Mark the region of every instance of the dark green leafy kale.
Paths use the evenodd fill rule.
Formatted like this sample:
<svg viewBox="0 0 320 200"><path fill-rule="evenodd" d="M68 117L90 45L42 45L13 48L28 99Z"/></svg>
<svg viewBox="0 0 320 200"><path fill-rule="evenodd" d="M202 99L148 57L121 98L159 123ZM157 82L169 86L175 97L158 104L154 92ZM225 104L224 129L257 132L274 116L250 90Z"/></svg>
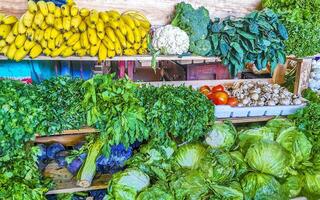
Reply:
<svg viewBox="0 0 320 200"><path fill-rule="evenodd" d="M176 26L187 32L190 39L190 46L193 48L190 48L191 53L203 56L207 56L210 52L211 46L210 42L206 41L208 34L208 27L210 23L210 18L208 10L203 7L197 8L199 9L194 9L191 5L183 2L177 4L175 9L176 9L174 17L171 23L174 26Z"/></svg>
<svg viewBox="0 0 320 200"><path fill-rule="evenodd" d="M214 121L214 106L205 96L190 87L181 86L177 87L169 86L162 86L158 88L151 86L144 86L138 91L138 95L141 101L141 105L146 108L147 117L146 115L147 123L150 125L151 131L154 137L163 138L167 137L167 134L184 142L191 141L195 141L209 132L212 128Z"/></svg>
<svg viewBox="0 0 320 200"><path fill-rule="evenodd" d="M263 0L263 7L267 7L273 10L281 16L280 18L282 22L286 27L290 36L288 41L285 42L286 48L286 54L292 54L298 57L312 56L320 52L320 13L318 12L320 8L320 1L316 0L315 1L295 0L278 1L270 0Z"/></svg>
<svg viewBox="0 0 320 200"><path fill-rule="evenodd" d="M40 84L36 85L38 94L38 98L35 105L43 110L42 116L38 116L43 118L40 125L38 128L38 133L51 134L58 133L64 130L73 129L78 129L85 125L85 114L84 110L81 105L81 102L83 98L84 92L81 86L84 82L82 79L67 77L57 77L44 81Z"/></svg>
<svg viewBox="0 0 320 200"><path fill-rule="evenodd" d="M216 18L213 22L211 28L211 38L213 49L213 55L221 57L224 65L229 66L229 70L232 75L235 75L242 70L247 63L254 63L259 70L266 68L270 62L272 72L279 63L283 64L286 58L284 51L284 40L288 39L288 34L283 24L279 21L278 16L269 9L266 9L262 11L255 11L242 18L235 19L227 18L223 20Z"/></svg>

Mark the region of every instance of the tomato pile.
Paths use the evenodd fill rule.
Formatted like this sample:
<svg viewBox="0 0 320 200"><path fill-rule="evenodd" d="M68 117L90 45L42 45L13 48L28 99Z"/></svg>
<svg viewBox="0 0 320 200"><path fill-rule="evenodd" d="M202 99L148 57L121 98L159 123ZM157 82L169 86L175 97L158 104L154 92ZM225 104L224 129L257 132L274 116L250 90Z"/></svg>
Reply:
<svg viewBox="0 0 320 200"><path fill-rule="evenodd" d="M233 107L238 105L238 100L234 97L230 97L228 93L225 90L224 86L220 85L217 85L210 88L209 86L205 85L201 87L200 88L200 92L205 95L206 95L208 99L212 101L215 105L229 105Z"/></svg>

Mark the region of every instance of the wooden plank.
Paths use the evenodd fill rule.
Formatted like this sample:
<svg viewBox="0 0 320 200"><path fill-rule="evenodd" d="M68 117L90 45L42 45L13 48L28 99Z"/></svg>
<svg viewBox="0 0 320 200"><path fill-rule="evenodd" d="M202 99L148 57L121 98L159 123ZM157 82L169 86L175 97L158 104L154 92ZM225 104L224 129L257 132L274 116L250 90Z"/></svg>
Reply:
<svg viewBox="0 0 320 200"><path fill-rule="evenodd" d="M300 60L296 70L296 75L294 87L294 94L299 95L301 95L302 91L308 88L309 81L311 69L312 67L312 58L307 58Z"/></svg>
<svg viewBox="0 0 320 200"><path fill-rule="evenodd" d="M134 10L138 11L142 13L150 20L152 25L162 25L167 24L171 21L171 17L174 12L174 8L177 3L181 2L181 0L116 0L118 1L110 0L75 0L79 7L83 7L92 9L103 10L118 10L122 12L129 10ZM211 18L218 17L224 18L228 16L243 16L251 11L256 9L260 7L261 0L230 0L226 1L216 0L186 0L183 2L191 3L195 7L205 6L209 10Z"/></svg>
<svg viewBox="0 0 320 200"><path fill-rule="evenodd" d="M226 121L230 121L234 124L250 123L259 122L265 122L270 120L276 117L277 116L265 116L261 117L253 117L237 118L231 118L221 119L217 119L218 122L222 122L228 120Z"/></svg>
<svg viewBox="0 0 320 200"><path fill-rule="evenodd" d="M27 9L27 0L1 0L0 7L0 13L3 13L7 15L13 15L18 17L22 16L22 15Z"/></svg>
<svg viewBox="0 0 320 200"><path fill-rule="evenodd" d="M29 57L24 58L24 60L40 60L59 61L98 61L98 57L88 57L90 56L80 57L75 56L67 57L54 57L54 58L46 56L39 56L38 58L32 59ZM192 56L188 56L180 57L175 55L169 56L161 55L157 57L158 62L159 61L166 60L181 61L190 60L203 60L215 62L220 61L220 59L216 57L212 57ZM152 56L148 55L140 55L136 56L117 56L113 58L105 60L108 61L137 61L135 60L142 61L150 61L152 60ZM9 59L5 56L0 56L0 60L7 60Z"/></svg>
<svg viewBox="0 0 320 200"><path fill-rule="evenodd" d="M48 195L51 194L71 193L78 192L82 192L89 191L93 190L106 189L108 185L108 181L112 178L110 174L106 174L96 177L95 178L91 186L87 188L82 188L77 186L75 178L72 175L66 168L61 168L54 162L50 163L49 163L44 172L43 175L50 178L54 181L55 185L54 189L47 192Z"/></svg>

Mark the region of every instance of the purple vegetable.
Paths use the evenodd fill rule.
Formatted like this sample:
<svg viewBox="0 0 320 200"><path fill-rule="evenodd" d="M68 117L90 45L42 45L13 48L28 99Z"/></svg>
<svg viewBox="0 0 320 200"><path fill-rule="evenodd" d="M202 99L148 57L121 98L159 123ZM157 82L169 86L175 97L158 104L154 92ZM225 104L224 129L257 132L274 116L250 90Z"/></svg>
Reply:
<svg viewBox="0 0 320 200"><path fill-rule="evenodd" d="M51 145L47 148L47 154L48 158L52 159L56 159L55 158L57 154L58 153L65 150L65 148L62 144L56 143L55 143Z"/></svg>
<svg viewBox="0 0 320 200"><path fill-rule="evenodd" d="M82 154L76 158L68 165L67 166L68 171L72 174L75 175L76 175L79 170L81 167L87 155L87 154L84 153Z"/></svg>
<svg viewBox="0 0 320 200"><path fill-rule="evenodd" d="M66 157L64 156L57 156L55 160L59 167L63 167L67 166L67 164Z"/></svg>
<svg viewBox="0 0 320 200"><path fill-rule="evenodd" d="M80 150L85 143L86 142L82 141L80 142L73 147L74 150Z"/></svg>
<svg viewBox="0 0 320 200"><path fill-rule="evenodd" d="M134 150L139 148L142 143L143 142L141 142L137 140L137 141L134 142L131 146L132 150L133 148Z"/></svg>
<svg viewBox="0 0 320 200"><path fill-rule="evenodd" d="M103 199L106 194L106 190L93 190L95 191L91 191L89 192L90 196L92 196L94 200L103 200Z"/></svg>
<svg viewBox="0 0 320 200"><path fill-rule="evenodd" d="M38 155L38 159L41 161L43 161L47 159L47 149L45 145L43 144L39 144L38 146L40 150L40 151Z"/></svg>

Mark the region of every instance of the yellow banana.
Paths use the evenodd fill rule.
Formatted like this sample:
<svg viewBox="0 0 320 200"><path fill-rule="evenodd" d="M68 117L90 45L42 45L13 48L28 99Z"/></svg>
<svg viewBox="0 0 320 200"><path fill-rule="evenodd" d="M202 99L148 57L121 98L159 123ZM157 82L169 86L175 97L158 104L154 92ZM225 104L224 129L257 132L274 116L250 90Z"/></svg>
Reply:
<svg viewBox="0 0 320 200"><path fill-rule="evenodd" d="M0 27L0 38L2 39L6 39L9 34L11 31L12 30L10 25L1 24Z"/></svg>
<svg viewBox="0 0 320 200"><path fill-rule="evenodd" d="M50 37L51 39L55 39L60 33L57 29L53 28L51 30Z"/></svg>
<svg viewBox="0 0 320 200"><path fill-rule="evenodd" d="M86 55L87 54L87 50L85 49L80 49L76 51L76 55L80 57L82 57Z"/></svg>
<svg viewBox="0 0 320 200"><path fill-rule="evenodd" d="M111 58L115 57L116 53L114 50L112 50L108 49L107 51L107 55L110 59Z"/></svg>
<svg viewBox="0 0 320 200"><path fill-rule="evenodd" d="M89 17L91 24L95 24L94 25L98 23L99 15L99 13L95 10L91 10L90 13Z"/></svg>
<svg viewBox="0 0 320 200"><path fill-rule="evenodd" d="M100 12L99 15L100 19L105 23L107 23L109 20L110 19L108 14L105 12Z"/></svg>
<svg viewBox="0 0 320 200"><path fill-rule="evenodd" d="M49 27L48 26L44 20L40 26L40 29L45 30Z"/></svg>
<svg viewBox="0 0 320 200"><path fill-rule="evenodd" d="M99 19L96 25L97 32L99 33L104 32L105 27L104 23L102 19Z"/></svg>
<svg viewBox="0 0 320 200"><path fill-rule="evenodd" d="M75 15L77 16L73 16L71 20L71 27L75 29L79 29L78 28L80 25L82 21L82 19L80 15Z"/></svg>
<svg viewBox="0 0 320 200"><path fill-rule="evenodd" d="M76 5L72 5L74 6L71 6L70 11L71 16L73 17L77 15L78 15L79 11L78 7Z"/></svg>
<svg viewBox="0 0 320 200"><path fill-rule="evenodd" d="M29 0L28 3L28 11L35 14L36 13L38 9L37 5L33 0Z"/></svg>
<svg viewBox="0 0 320 200"><path fill-rule="evenodd" d="M22 20L20 20L18 24L18 33L20 34L24 34L25 33L27 29Z"/></svg>
<svg viewBox="0 0 320 200"><path fill-rule="evenodd" d="M6 16L2 21L2 23L7 25L11 25L17 22L19 20L14 16Z"/></svg>
<svg viewBox="0 0 320 200"><path fill-rule="evenodd" d="M141 45L143 49L147 49L148 47L148 45L147 38L144 38L142 42L142 45Z"/></svg>
<svg viewBox="0 0 320 200"><path fill-rule="evenodd" d="M136 28L133 30L135 41L135 42L139 42L137 43L141 42L141 36L140 32L138 28Z"/></svg>
<svg viewBox="0 0 320 200"><path fill-rule="evenodd" d="M118 20L110 20L108 23L109 26L111 26L111 28L115 30L116 29L119 27L119 23Z"/></svg>
<svg viewBox="0 0 320 200"><path fill-rule="evenodd" d="M38 1L37 4L39 9L43 16L47 16L48 14L48 9L47 5L44 1L40 0L42 1Z"/></svg>
<svg viewBox="0 0 320 200"><path fill-rule="evenodd" d="M49 13L54 14L55 12L56 7L54 3L50 1L46 3L48 4L47 5L48 11Z"/></svg>
<svg viewBox="0 0 320 200"><path fill-rule="evenodd" d="M56 48L55 45L55 39L51 39L51 37L48 41L48 47L50 50L54 50Z"/></svg>
<svg viewBox="0 0 320 200"><path fill-rule="evenodd" d="M138 51L139 56L140 55L144 55L147 54L147 49L140 48Z"/></svg>
<svg viewBox="0 0 320 200"><path fill-rule="evenodd" d="M5 40L0 40L0 48L2 48L6 46L7 44Z"/></svg>
<svg viewBox="0 0 320 200"><path fill-rule="evenodd" d="M110 27L106 27L106 33L109 39L113 42L117 41L116 40L116 37L114 32L112 28Z"/></svg>
<svg viewBox="0 0 320 200"><path fill-rule="evenodd" d="M14 36L12 31L11 31L6 38L6 42L9 44L12 44L15 40L15 36Z"/></svg>
<svg viewBox="0 0 320 200"><path fill-rule="evenodd" d="M119 41L121 45L124 49L127 47L126 42L127 44L125 37L124 37L119 29L116 29L115 32L116 35L119 40Z"/></svg>
<svg viewBox="0 0 320 200"><path fill-rule="evenodd" d="M140 21L134 17L132 17L132 18L134 22L136 27L140 27L141 25Z"/></svg>
<svg viewBox="0 0 320 200"><path fill-rule="evenodd" d="M17 49L21 48L24 44L27 38L26 35L22 34L23 35L18 35L15 40L15 44L17 48Z"/></svg>
<svg viewBox="0 0 320 200"><path fill-rule="evenodd" d="M132 18L128 15L125 15L121 16L122 19L132 30L135 29L135 24Z"/></svg>
<svg viewBox="0 0 320 200"><path fill-rule="evenodd" d="M73 34L73 32L69 31L70 32L65 32L63 35L64 40L66 41L70 40L69 39Z"/></svg>
<svg viewBox="0 0 320 200"><path fill-rule="evenodd" d="M140 28L139 30L142 38L145 38L148 33L144 28Z"/></svg>
<svg viewBox="0 0 320 200"><path fill-rule="evenodd" d="M60 7L56 7L54 13L55 18L60 18L62 16L62 12Z"/></svg>
<svg viewBox="0 0 320 200"><path fill-rule="evenodd" d="M23 47L25 50L25 51L29 52L36 44L36 42L34 41L26 40L23 46Z"/></svg>
<svg viewBox="0 0 320 200"><path fill-rule="evenodd" d="M80 33L81 32L85 32L87 30L87 26L85 22L86 21L82 21L79 26Z"/></svg>
<svg viewBox="0 0 320 200"><path fill-rule="evenodd" d="M55 46L57 47L61 47L62 43L63 45L64 40L63 36L64 35L60 34L55 38Z"/></svg>
<svg viewBox="0 0 320 200"><path fill-rule="evenodd" d="M6 55L9 59L13 60L14 58L15 53L17 49L15 44L13 42L9 47L9 48Z"/></svg>
<svg viewBox="0 0 320 200"><path fill-rule="evenodd" d="M75 4L73 0L66 0L66 5L71 6Z"/></svg>
<svg viewBox="0 0 320 200"><path fill-rule="evenodd" d="M127 32L126 25L122 19L120 17L119 22L119 28L121 32L123 35L127 35Z"/></svg>
<svg viewBox="0 0 320 200"><path fill-rule="evenodd" d="M90 11L89 10L85 8L81 8L80 11L80 15L81 17L85 17L89 16Z"/></svg>
<svg viewBox="0 0 320 200"><path fill-rule="evenodd" d="M63 27L65 31L69 31L71 27L71 17L64 17L63 20Z"/></svg>
<svg viewBox="0 0 320 200"><path fill-rule="evenodd" d="M56 57L60 55L61 55L61 53L68 47L66 45L62 45L62 46L56 49L51 52L51 57Z"/></svg>
<svg viewBox="0 0 320 200"><path fill-rule="evenodd" d="M34 22L36 25L40 27L44 21L44 16L41 12L37 12L34 18Z"/></svg>
<svg viewBox="0 0 320 200"><path fill-rule="evenodd" d="M103 43L101 43L99 48L98 57L99 61L105 61L107 58L107 49Z"/></svg>
<svg viewBox="0 0 320 200"><path fill-rule="evenodd" d="M108 49L113 50L115 49L115 45L114 44L108 37L104 37L104 39L102 41L103 43Z"/></svg>
<svg viewBox="0 0 320 200"><path fill-rule="evenodd" d="M81 47L85 49L89 49L90 48L90 44L88 38L87 32L82 32L80 37Z"/></svg>
<svg viewBox="0 0 320 200"><path fill-rule="evenodd" d="M43 38L40 42L41 46L43 49L47 48L48 44L48 42Z"/></svg>
<svg viewBox="0 0 320 200"><path fill-rule="evenodd" d="M93 29L97 28L96 27L96 25L92 23L91 24L90 17L86 17L85 20L87 27L89 27Z"/></svg>
<svg viewBox="0 0 320 200"><path fill-rule="evenodd" d="M35 32L35 39L34 37L35 41L40 42L42 40L44 35L44 31L40 29L37 29Z"/></svg>
<svg viewBox="0 0 320 200"><path fill-rule="evenodd" d="M64 50L61 55L64 57L68 57L73 55L74 54L74 50L73 52L72 47L68 47L65 49Z"/></svg>
<svg viewBox="0 0 320 200"><path fill-rule="evenodd" d="M63 26L62 18L55 18L55 24L54 25L55 29L60 30L58 31L62 31L64 27Z"/></svg>
<svg viewBox="0 0 320 200"><path fill-rule="evenodd" d="M51 13L50 13L46 16L45 20L46 22L49 26L53 26L55 23L55 18L53 14Z"/></svg>
<svg viewBox="0 0 320 200"><path fill-rule="evenodd" d="M98 38L102 40L105 36L105 32L97 32L97 34Z"/></svg>
<svg viewBox="0 0 320 200"><path fill-rule="evenodd" d="M140 43L136 43L133 45L133 49L136 50L140 49L141 45Z"/></svg>
<svg viewBox="0 0 320 200"><path fill-rule="evenodd" d="M132 44L128 42L127 43L127 47L126 48L128 49L133 48L133 44Z"/></svg>
<svg viewBox="0 0 320 200"><path fill-rule="evenodd" d="M137 55L137 51L133 49L125 49L124 51L124 55L130 56Z"/></svg>
<svg viewBox="0 0 320 200"><path fill-rule="evenodd" d="M72 47L73 51L77 51L77 50L81 49L81 42L79 39Z"/></svg>
<svg viewBox="0 0 320 200"><path fill-rule="evenodd" d="M99 40L96 45L91 45L90 50L90 56L95 57L98 53L100 47L101 41Z"/></svg>
<svg viewBox="0 0 320 200"><path fill-rule="evenodd" d="M39 56L42 52L42 48L40 44L36 44L31 50L29 55L31 59L32 58L33 59Z"/></svg>
<svg viewBox="0 0 320 200"><path fill-rule="evenodd" d="M17 62L21 61L21 60L27 56L28 52L29 51L27 51L22 47L18 49L17 49L14 56L14 60Z"/></svg>
<svg viewBox="0 0 320 200"><path fill-rule="evenodd" d="M6 16L5 14L1 13L0 14L0 23L1 25L2 21Z"/></svg>
<svg viewBox="0 0 320 200"><path fill-rule="evenodd" d="M61 7L62 15L65 17L70 17L70 7L66 5L62 5Z"/></svg>
<svg viewBox="0 0 320 200"><path fill-rule="evenodd" d="M49 27L45 30L44 35L44 39L48 41L50 39L51 35L52 28L50 27Z"/></svg>
<svg viewBox="0 0 320 200"><path fill-rule="evenodd" d="M6 55L9 48L9 46L6 46L2 48L0 52L1 54Z"/></svg>
<svg viewBox="0 0 320 200"><path fill-rule="evenodd" d="M135 41L135 39L134 34L131 28L127 25L125 25L127 32L126 39L127 37L128 43L129 41L132 45Z"/></svg>
<svg viewBox="0 0 320 200"><path fill-rule="evenodd" d="M92 45L96 45L98 43L98 39L97 34L95 29L88 28L87 32L88 30L88 37L89 41Z"/></svg>
<svg viewBox="0 0 320 200"><path fill-rule="evenodd" d="M17 36L19 34L18 29L18 28L20 21L17 21L13 27L12 30L14 36Z"/></svg>
<svg viewBox="0 0 320 200"><path fill-rule="evenodd" d="M120 43L117 37L116 38L116 39L114 43L115 47L115 51L117 55L122 56L123 51Z"/></svg>
<svg viewBox="0 0 320 200"><path fill-rule="evenodd" d="M25 26L27 27L31 27L33 23L35 14L34 14L29 11L28 11L23 15L22 19L24 20L22 20Z"/></svg>
<svg viewBox="0 0 320 200"><path fill-rule="evenodd" d="M79 41L80 37L80 33L76 33L72 35L67 42L67 46L71 46L71 48L74 44L75 46L75 43Z"/></svg>
<svg viewBox="0 0 320 200"><path fill-rule="evenodd" d="M47 48L43 50L43 54L47 56L51 56L51 52L53 52L48 48Z"/></svg>
<svg viewBox="0 0 320 200"><path fill-rule="evenodd" d="M120 14L119 12L114 10L111 10L106 13L110 16L109 17L115 20L119 19L121 15Z"/></svg>
<svg viewBox="0 0 320 200"><path fill-rule="evenodd" d="M151 26L150 22L149 22L145 20L140 20L140 23L143 28L149 31Z"/></svg>

